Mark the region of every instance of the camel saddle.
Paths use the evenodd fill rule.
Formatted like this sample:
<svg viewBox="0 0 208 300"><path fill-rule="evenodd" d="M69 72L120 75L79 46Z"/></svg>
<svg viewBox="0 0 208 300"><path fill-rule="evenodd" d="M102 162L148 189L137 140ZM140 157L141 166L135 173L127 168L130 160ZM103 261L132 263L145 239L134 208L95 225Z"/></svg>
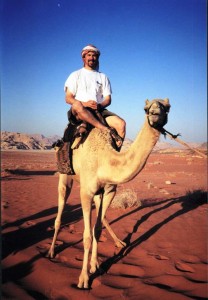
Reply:
<svg viewBox="0 0 208 300"><path fill-rule="evenodd" d="M72 175L76 175L73 168L72 157L73 150L78 148L86 139L89 133L93 127L89 124L83 121L77 121L69 110L68 115L69 123L65 131L63 139L59 140L52 145L56 152L57 169L59 173L63 174ZM112 137L116 150L119 151L121 147L123 142L117 132L114 128L110 128L110 133ZM104 119L101 114L97 111L95 111L95 115L103 124L108 125ZM120 146L117 146L117 142L121 144Z"/></svg>

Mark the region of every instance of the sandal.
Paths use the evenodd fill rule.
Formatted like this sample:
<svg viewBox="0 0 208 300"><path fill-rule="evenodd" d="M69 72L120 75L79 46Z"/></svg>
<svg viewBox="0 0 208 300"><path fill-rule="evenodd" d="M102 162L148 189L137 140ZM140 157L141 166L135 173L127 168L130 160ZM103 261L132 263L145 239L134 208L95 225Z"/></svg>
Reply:
<svg viewBox="0 0 208 300"><path fill-rule="evenodd" d="M123 139L119 136L117 132L114 128L110 127L110 132L111 136L113 139L115 143L118 150L122 147L123 141Z"/></svg>

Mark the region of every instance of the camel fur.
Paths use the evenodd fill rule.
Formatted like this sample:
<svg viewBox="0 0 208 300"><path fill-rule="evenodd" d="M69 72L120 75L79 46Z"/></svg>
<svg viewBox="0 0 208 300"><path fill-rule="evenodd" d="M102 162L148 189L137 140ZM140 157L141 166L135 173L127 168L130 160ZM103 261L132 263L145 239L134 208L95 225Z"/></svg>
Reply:
<svg viewBox="0 0 208 300"><path fill-rule="evenodd" d="M53 241L47 256L53 257L55 244L61 223L61 216L66 202L71 191L74 178L80 181L80 194L84 223L83 241L84 247L84 254L82 270L79 277L78 288L89 288L88 262L90 249L92 245L92 251L90 263L90 273L94 273L99 266L97 255L98 242L101 232L102 224L106 226L118 246L125 246L125 243L119 240L108 224L105 215L108 208L116 193L116 186L129 181L139 174L144 167L151 152L158 140L163 126L167 123L167 117L170 107L168 99L157 99L150 101L146 99L145 108L146 113L144 125L127 151L117 152L112 145L112 139L109 133L96 128L93 128L85 142L73 151L73 166L76 176L63 174L59 174L58 197L58 213L55 222L55 231ZM93 199L95 203L98 216L95 228L91 229L91 212Z"/></svg>

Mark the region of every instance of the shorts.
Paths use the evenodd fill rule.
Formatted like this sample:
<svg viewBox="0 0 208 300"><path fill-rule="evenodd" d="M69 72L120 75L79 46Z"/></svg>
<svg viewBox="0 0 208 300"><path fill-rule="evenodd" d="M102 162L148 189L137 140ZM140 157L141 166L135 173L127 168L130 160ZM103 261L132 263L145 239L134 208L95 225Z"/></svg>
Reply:
<svg viewBox="0 0 208 300"><path fill-rule="evenodd" d="M110 116L117 116L118 118L118 115L106 109L103 109L99 111L103 118L106 118Z"/></svg>
<svg viewBox="0 0 208 300"><path fill-rule="evenodd" d="M72 123L73 124L78 124L83 121L78 121L74 115L73 116L72 109L71 109L67 112L68 120L68 121ZM117 117L119 116L114 113L106 109L102 109L98 111L100 112L100 113L104 119L105 119L110 116L117 116ZM87 108L87 109L93 113L93 110L89 108Z"/></svg>

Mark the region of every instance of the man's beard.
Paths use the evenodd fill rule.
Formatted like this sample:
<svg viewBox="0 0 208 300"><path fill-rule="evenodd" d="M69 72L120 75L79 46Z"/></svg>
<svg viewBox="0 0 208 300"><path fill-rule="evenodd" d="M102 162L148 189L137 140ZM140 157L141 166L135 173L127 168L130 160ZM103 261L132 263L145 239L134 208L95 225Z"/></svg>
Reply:
<svg viewBox="0 0 208 300"><path fill-rule="evenodd" d="M88 60L88 65L92 68L96 70L98 70L99 66L99 62L98 61L94 61L90 60L89 62Z"/></svg>

